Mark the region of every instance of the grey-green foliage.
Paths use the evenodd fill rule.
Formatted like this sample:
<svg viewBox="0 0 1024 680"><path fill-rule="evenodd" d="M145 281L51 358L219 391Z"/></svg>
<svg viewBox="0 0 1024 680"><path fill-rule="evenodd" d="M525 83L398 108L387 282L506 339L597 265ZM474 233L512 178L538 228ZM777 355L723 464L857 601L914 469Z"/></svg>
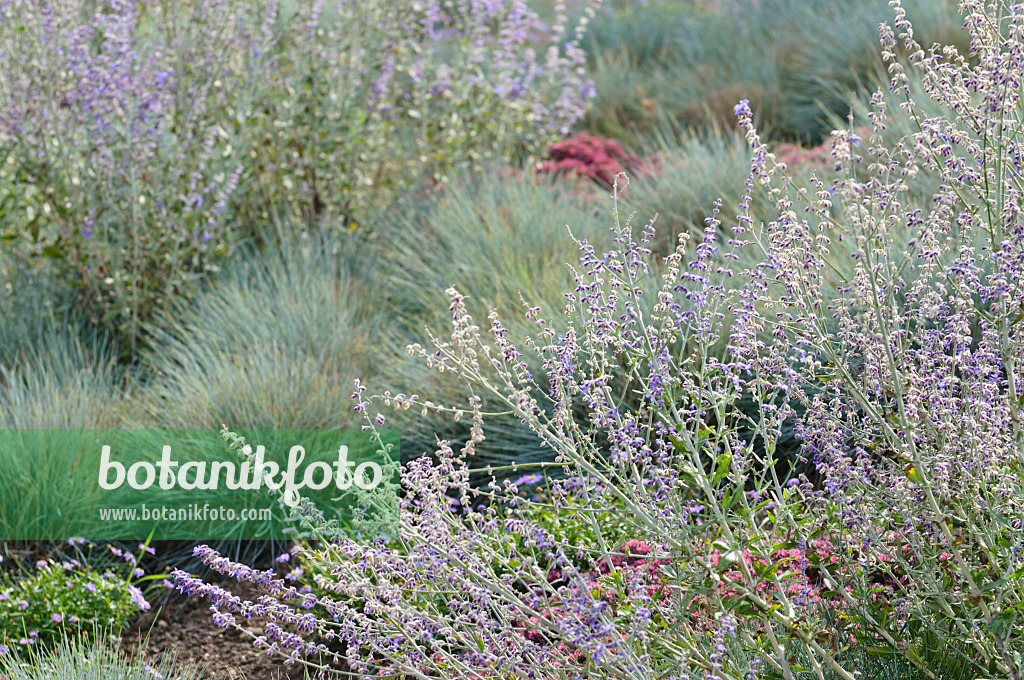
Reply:
<svg viewBox="0 0 1024 680"><path fill-rule="evenodd" d="M32 334L21 337L24 343L17 355L6 365L0 365L0 428L53 428L64 429L117 427L122 421L128 388L124 373L118 366L103 339L92 334L74 320L61 320L50 317L26 322L24 328Z"/></svg>
<svg viewBox="0 0 1024 680"><path fill-rule="evenodd" d="M854 646L840 656L841 663L858 677L868 680L933 680L926 672L917 667L890 645L880 644L869 649L858 646ZM920 659L942 680L975 680L977 676L964 660L964 655L969 653L964 644L938 640L931 636L920 649ZM812 671L808 669L794 674L796 680L811 680L819 677ZM798 649L795 655L797 665L807 669L807 655ZM827 667L822 670L827 680L837 680L840 676ZM767 672L766 678L782 678L777 672Z"/></svg>
<svg viewBox="0 0 1024 680"><path fill-rule="evenodd" d="M358 422L350 409L353 380L374 371L380 335L381 291L371 290L368 276L373 267L371 251L355 234L334 237L285 235L264 253L253 250L189 304L183 305L166 322L166 331L156 333L152 350L145 357L153 374L143 398L147 421L165 427L202 428L219 426L312 429L350 426Z"/></svg>
<svg viewBox="0 0 1024 680"><path fill-rule="evenodd" d="M629 1L604 3L601 11L581 43L591 56L611 50L622 50L631 63L637 66L650 66L670 64L679 59L682 53L697 49L701 42L687 40L693 27L709 19L709 11L700 0L677 0L673 2L660 1L641 3Z"/></svg>
<svg viewBox="0 0 1024 680"><path fill-rule="evenodd" d="M759 124L787 137L816 142L829 133L828 113L847 114L851 92L867 86L881 64L877 24L892 20L892 12L885 3L866 0L721 0L686 9L672 0L652 0L647 4L627 3L597 18L584 43L590 54L597 95L585 123L592 131L625 140L656 127L664 118L680 120L695 128L732 123L732 108L742 97L750 100ZM923 0L906 5L917 35L925 45L938 41L966 50L968 41L954 0Z"/></svg>
<svg viewBox="0 0 1024 680"><path fill-rule="evenodd" d="M567 264L577 264L578 253L566 227L576 236L593 242L605 237L612 203L599 188L588 197L567 183L553 183L542 178L504 174L496 169L457 181L453 189L399 215L381 226L382 244L388 256L383 286L394 296L394 318L400 327L389 346L393 357L381 364L380 375L391 388L448 405L464 406L467 393L458 380L432 372L405 355L404 345L415 342L426 345L426 327L439 336L451 333L451 323L444 291L453 286L468 297L467 305L481 329L489 329L488 310L497 308L504 324L516 333L537 333L536 321L526 319L520 296L531 306L541 306L544 318L555 317L565 304L564 291L573 288L573 276ZM514 419L495 420L477 458L482 462L506 462L551 455L538 448L536 439ZM411 411L398 417L403 433L403 451L413 455L434 450L434 435L457 438L465 435L466 423L453 424L449 417L432 414L426 419ZM538 375L539 358L526 357Z"/></svg>
<svg viewBox="0 0 1024 680"><path fill-rule="evenodd" d="M66 316L71 309L72 298L62 292L52 273L52 268L27 266L25 262L14 257L9 249L0 246L0 366L8 366L25 351L34 348L36 338L52 325L53 318Z"/></svg>
<svg viewBox="0 0 1024 680"><path fill-rule="evenodd" d="M60 294L44 268L26 269L0 254L0 429L42 429L71 430L120 427L129 408L130 382L124 369L117 364L110 342L70 309L70 296ZM60 535L60 513L53 513L54 498L62 498L61 512L73 515L83 507L95 508L96 496L87 499L81 492L80 476L76 474L95 452L77 449L74 436L64 439L57 435L51 438L52 446L28 458L0 449L0 527L24 527L26 518L35 518L38 535Z"/></svg>
<svg viewBox="0 0 1024 680"><path fill-rule="evenodd" d="M197 680L210 677L192 664L179 664L172 655L149 661L138 655L129 657L121 653L115 646L94 641L65 641L57 649L33 654L26 660L17 662L8 656L0 656L0 667L6 680Z"/></svg>
<svg viewBox="0 0 1024 680"><path fill-rule="evenodd" d="M418 328L423 321L448 316L435 310L437 301L444 301L444 290L453 285L471 296L470 310L484 321L491 306L506 312L521 309L520 291L527 302L562 306L564 286L573 280L566 263L576 263L575 248L566 227L579 237L591 240L607 231L607 216L612 208L603 191L594 187L592 197L575 191L571 185L531 175L517 175L492 168L487 172L463 179L451 190L435 196L428 208L411 215L403 214L381 227L388 258L389 285L408 315L405 320Z"/></svg>
<svg viewBox="0 0 1024 680"><path fill-rule="evenodd" d="M630 178L623 205L629 210L658 215L657 246L665 250L674 245L676 235L683 230L700 235L717 199L723 201L720 214L722 235L738 223L736 219L753 158L748 144L741 134L714 127L701 133L665 122L651 133L641 136L637 143L641 156L657 158L657 171ZM851 127L860 131L862 145L857 151L867 158L869 143L863 126L870 125L868 96L849 93L844 113L828 113L827 122L829 130ZM816 150L820 161L793 164L787 169L794 180L807 186L812 172L829 187L837 179L828 155L832 142L827 138L818 148L804 147L804 158L810 159ZM938 184L934 174L924 170L909 181L916 207L928 208ZM769 198L754 190L750 203L750 215L755 223L771 219L773 207ZM910 120L903 116L893 119L882 136L890 144L917 131ZM912 91L925 116L939 115L941 109L929 100L915 74L910 72ZM888 93L885 101L890 112L897 110L900 99ZM857 166L863 172L868 160Z"/></svg>
<svg viewBox="0 0 1024 680"><path fill-rule="evenodd" d="M786 59L780 82L782 98L780 117L787 131L805 139L816 139L827 135L833 128L829 114L845 117L851 105L851 92L869 92L875 89L874 83L886 83L885 67L880 55L878 24L882 22L893 23L893 12L886 4L861 0L797 3L785 0L788 14L799 13L792 21L804 38ZM905 3L908 18L913 22L915 35L922 44L929 45L935 42L956 47L966 56L971 36L961 29L963 22L955 0L919 0ZM814 11L807 11L798 5L814 4ZM856 98L863 101L866 96Z"/></svg>
<svg viewBox="0 0 1024 680"><path fill-rule="evenodd" d="M723 232L735 225L735 216L743 193L744 183L750 171L751 154L747 144L739 134L717 132L701 135L686 132L679 138L663 130L661 134L646 141L647 154L657 157L660 170L649 175L631 178L625 194L624 204L629 209L658 215L657 247L663 255L675 246L677 234L684 231L699 236L705 229L705 219L711 216L716 201L722 200L721 218Z"/></svg>
<svg viewBox="0 0 1024 680"><path fill-rule="evenodd" d="M68 323L39 321L41 331L24 339L25 345L10 365L0 365L0 429L41 429L68 430L117 428L123 424L126 411L130 409L128 381L101 338L91 338L74 322ZM7 449L0 450L0 527L25 527L25 518L35 518L37 535L66 536L60 528L62 515L75 516L84 508L95 509L101 491L97 486L86 494L82 493L81 475L95 455L94 451L82 449L80 438L55 433L46 449L36 449L31 457L20 456ZM61 498L61 513L53 513L54 498Z"/></svg>

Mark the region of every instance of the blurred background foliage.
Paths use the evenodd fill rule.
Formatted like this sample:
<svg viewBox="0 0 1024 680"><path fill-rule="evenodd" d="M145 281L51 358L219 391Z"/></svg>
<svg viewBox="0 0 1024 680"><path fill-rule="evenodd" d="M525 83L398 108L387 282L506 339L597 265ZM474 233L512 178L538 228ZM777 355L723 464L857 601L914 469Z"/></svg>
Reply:
<svg viewBox="0 0 1024 680"><path fill-rule="evenodd" d="M597 134L633 143L668 123L697 129L731 127L735 102L748 98L759 126L780 140L815 145L827 138L833 115L845 118L853 101L878 84L881 65L878 24L892 20L888 3L861 0L651 0L640 2L626 0L607 3L583 39L597 95L582 125ZM967 54L970 42L954 1L949 0L922 0L906 5L918 42L950 44Z"/></svg>

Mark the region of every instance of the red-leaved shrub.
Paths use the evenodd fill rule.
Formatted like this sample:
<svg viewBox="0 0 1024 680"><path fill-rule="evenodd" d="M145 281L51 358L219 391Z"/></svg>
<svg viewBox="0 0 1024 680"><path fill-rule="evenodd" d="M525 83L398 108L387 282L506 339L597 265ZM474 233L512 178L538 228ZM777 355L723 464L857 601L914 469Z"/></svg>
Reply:
<svg viewBox="0 0 1024 680"><path fill-rule="evenodd" d="M581 132L551 146L548 152L549 159L537 164L537 172L558 175L567 175L589 179L606 188L612 188L617 173L626 172L632 175L648 175L657 170L657 164L653 159L645 163L636 156L625 151L618 141L599 137Z"/></svg>

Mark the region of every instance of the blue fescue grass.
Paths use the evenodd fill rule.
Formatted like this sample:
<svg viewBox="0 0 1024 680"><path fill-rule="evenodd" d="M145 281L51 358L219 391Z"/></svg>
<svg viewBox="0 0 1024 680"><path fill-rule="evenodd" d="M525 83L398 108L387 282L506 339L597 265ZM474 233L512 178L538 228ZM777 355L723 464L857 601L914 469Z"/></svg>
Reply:
<svg viewBox="0 0 1024 680"><path fill-rule="evenodd" d="M130 387L126 374L119 366L104 339L74 320L38 319L30 325L36 332L20 337L24 344L9 364L0 366L0 428L55 428L66 429L119 427L122 423Z"/></svg>
<svg viewBox="0 0 1024 680"><path fill-rule="evenodd" d="M285 234L262 253L252 249L188 305L181 305L154 336L153 346L144 359L149 381L142 399L146 423L169 427L196 428L235 426L270 428L329 428L353 425L350 397L354 378L373 372L382 330L379 299L369 288L368 273L373 267L370 251L355 235L338 237Z"/></svg>
<svg viewBox="0 0 1024 680"><path fill-rule="evenodd" d="M37 334L22 339L26 345L9 365L0 366L0 429L47 429L72 431L121 427L130 408L130 383L101 338L92 337L77 324L51 320ZM64 517L77 517L86 509L93 511L102 501L103 491L97 487L84 494L80 471L89 469L88 462L96 452L82 449L81 437L70 436L65 438L54 432L47 450L38 450L29 458L15 455L9 450L0 450L0 489L18 489L16 494L0 491L0 527L26 527L26 518L37 518L33 531L40 536L67 537L61 529ZM55 499L59 499L60 512L54 512Z"/></svg>
<svg viewBox="0 0 1024 680"><path fill-rule="evenodd" d="M0 669L7 680L198 680L208 676L192 663L179 664L173 654L147 660L140 654L129 656L122 653L115 642L108 641L104 635L100 635L98 640L72 642L67 640L55 649L33 653L26 660L16 661L9 657L0 656Z"/></svg>
<svg viewBox="0 0 1024 680"><path fill-rule="evenodd" d="M451 286L473 293L467 303L481 328L488 329L487 311L497 308L506 326L525 332L538 326L525 318L520 295L531 305L540 305L544 316L552 316L566 304L562 292L573 276L567 265L576 262L575 246L566 230L592 241L605 235L609 205L603 190L587 187L583 193L565 182L554 182L528 174L517 179L492 167L487 172L455 181L451 188L379 225L382 249L388 255L379 286L391 294L396 331L389 343L391 358L380 365L378 375L391 387L409 394L430 394L433 401L464 407L468 394L457 380L446 380L407 357L403 347L411 342L427 343L426 328L441 336L450 332L451 318L444 311L445 290ZM516 419L497 420L488 441L479 448L478 461L498 464L550 457ZM467 422L453 423L450 417L434 414L424 419L410 412L397 417L403 432L403 450L411 455L434 450L435 436L458 439L467 435ZM536 368L540 360L527 357ZM594 196L582 195L593 190Z"/></svg>
<svg viewBox="0 0 1024 680"><path fill-rule="evenodd" d="M850 104L847 93L867 87L881 62L877 25L890 17L886 4L864 0L764 0L758 3L730 0L684 7L668 0L652 0L646 4L631 3L600 14L584 43L590 55L597 96L584 124L593 132L631 141L657 127L662 118L679 119L698 129L711 125L732 125L732 106L742 97L750 100L762 127L769 126L782 137L816 143L829 133L828 113L845 115ZM918 35L926 45L934 41L953 44L966 53L969 41L953 0L923 0L907 8Z"/></svg>
<svg viewBox="0 0 1024 680"><path fill-rule="evenodd" d="M27 350L35 345L35 339L54 327L54 318L67 316L73 305L73 298L61 290L50 269L33 267L14 257L5 248L0 248L0 366L8 366Z"/></svg>

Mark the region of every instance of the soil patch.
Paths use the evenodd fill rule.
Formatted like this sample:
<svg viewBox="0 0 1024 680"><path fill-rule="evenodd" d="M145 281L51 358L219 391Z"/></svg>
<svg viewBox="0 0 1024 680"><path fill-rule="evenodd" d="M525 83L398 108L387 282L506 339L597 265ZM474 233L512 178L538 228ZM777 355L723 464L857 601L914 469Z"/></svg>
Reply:
<svg viewBox="0 0 1024 680"><path fill-rule="evenodd" d="M191 662L206 669L209 680L298 680L306 677L301 666L286 667L278 658L267 658L266 651L254 647L252 638L233 627L219 628L213 624L209 599L195 596L190 597L173 590L161 608L155 601L153 609L134 620L122 637L123 649L130 654L142 648L143 657L153 658L160 654L174 653L179 663ZM255 600L260 594L253 585L232 580L218 584L245 600ZM262 622L249 622L245 627L256 635L262 634Z"/></svg>

